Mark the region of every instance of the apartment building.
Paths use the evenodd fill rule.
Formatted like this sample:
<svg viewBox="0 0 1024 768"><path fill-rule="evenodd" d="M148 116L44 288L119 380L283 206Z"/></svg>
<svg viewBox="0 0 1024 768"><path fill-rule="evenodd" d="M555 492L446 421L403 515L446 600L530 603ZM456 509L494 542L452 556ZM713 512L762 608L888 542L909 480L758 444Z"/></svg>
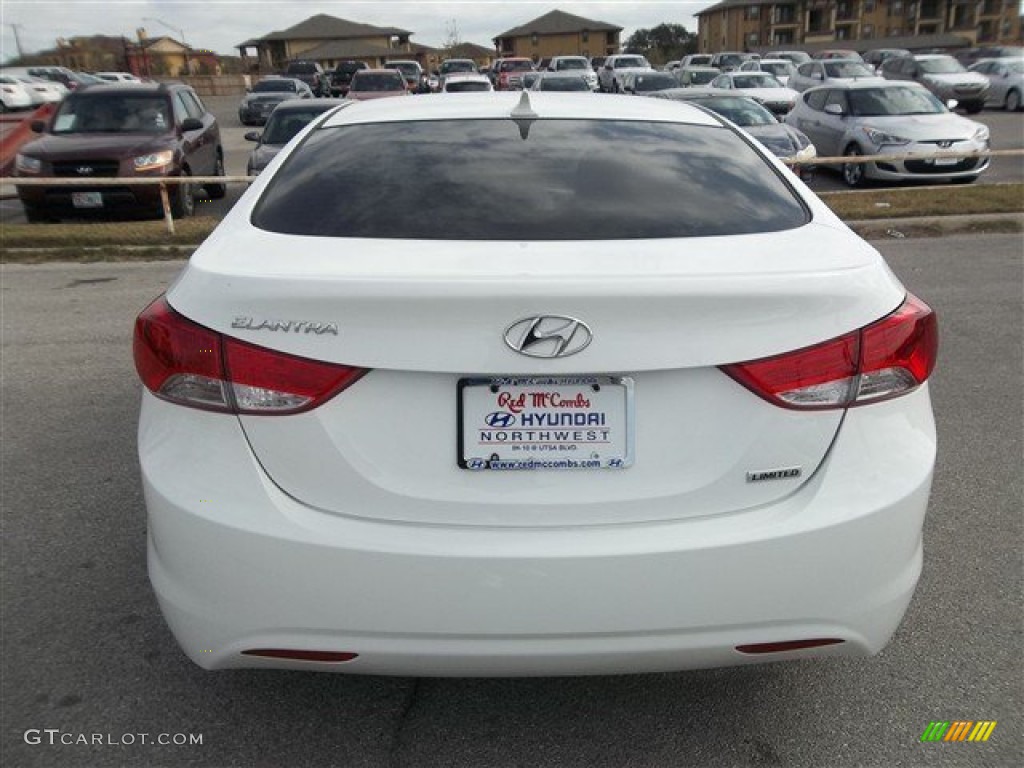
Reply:
<svg viewBox="0 0 1024 768"><path fill-rule="evenodd" d="M724 0L697 13L700 51L747 50L792 46L809 49L832 47L865 50L878 47L901 47L916 49L981 45L1021 45L1021 6L1018 0L790 0ZM894 38L901 42L894 46Z"/></svg>

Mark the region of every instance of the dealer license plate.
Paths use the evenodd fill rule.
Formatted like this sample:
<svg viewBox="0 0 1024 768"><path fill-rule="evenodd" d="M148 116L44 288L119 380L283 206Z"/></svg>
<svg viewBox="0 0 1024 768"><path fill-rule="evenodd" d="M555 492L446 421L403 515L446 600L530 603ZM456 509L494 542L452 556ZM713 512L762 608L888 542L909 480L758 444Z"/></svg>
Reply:
<svg viewBox="0 0 1024 768"><path fill-rule="evenodd" d="M633 409L633 380L628 377L592 376L526 377L463 379L458 383L458 466L472 470L551 470L623 468L632 465L634 440Z"/></svg>
<svg viewBox="0 0 1024 768"><path fill-rule="evenodd" d="M103 207L102 193L98 192L72 192L71 196L73 206L77 208L99 208Z"/></svg>

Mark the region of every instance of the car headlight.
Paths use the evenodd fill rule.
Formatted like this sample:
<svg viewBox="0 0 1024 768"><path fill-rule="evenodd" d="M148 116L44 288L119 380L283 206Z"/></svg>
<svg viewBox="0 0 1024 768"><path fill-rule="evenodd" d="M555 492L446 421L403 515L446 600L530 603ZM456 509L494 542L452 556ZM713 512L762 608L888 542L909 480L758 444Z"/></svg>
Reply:
<svg viewBox="0 0 1024 768"><path fill-rule="evenodd" d="M862 129L872 143L878 146L893 145L904 145L908 144L912 141L906 138L890 134L880 130L867 126Z"/></svg>
<svg viewBox="0 0 1024 768"><path fill-rule="evenodd" d="M796 152L795 159L800 162L805 162L816 157L817 155L816 149L813 144L809 144Z"/></svg>
<svg viewBox="0 0 1024 768"><path fill-rule="evenodd" d="M138 172L152 170L160 169L170 165L173 160L173 150L165 150L133 158L134 170Z"/></svg>
<svg viewBox="0 0 1024 768"><path fill-rule="evenodd" d="M16 155L15 166L17 171L22 173L37 174L41 172L42 168L42 163L39 159L33 158L19 153Z"/></svg>
<svg viewBox="0 0 1024 768"><path fill-rule="evenodd" d="M972 136L973 141L986 142L990 139L990 131L988 127L980 124Z"/></svg>

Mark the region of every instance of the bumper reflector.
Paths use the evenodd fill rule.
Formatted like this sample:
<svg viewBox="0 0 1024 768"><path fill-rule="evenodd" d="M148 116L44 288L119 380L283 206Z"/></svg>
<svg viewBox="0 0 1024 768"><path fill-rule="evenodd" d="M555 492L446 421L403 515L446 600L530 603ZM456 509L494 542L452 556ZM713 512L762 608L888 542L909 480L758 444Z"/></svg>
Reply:
<svg viewBox="0 0 1024 768"><path fill-rule="evenodd" d="M736 646L737 651L747 654L756 654L775 653L819 647L843 643L844 640L836 638L819 638L811 639L777 642L752 644Z"/></svg>
<svg viewBox="0 0 1024 768"><path fill-rule="evenodd" d="M358 657L358 653L344 652L318 651L283 649L252 649L243 651L243 655L271 658L279 658L306 661L334 663L348 662Z"/></svg>

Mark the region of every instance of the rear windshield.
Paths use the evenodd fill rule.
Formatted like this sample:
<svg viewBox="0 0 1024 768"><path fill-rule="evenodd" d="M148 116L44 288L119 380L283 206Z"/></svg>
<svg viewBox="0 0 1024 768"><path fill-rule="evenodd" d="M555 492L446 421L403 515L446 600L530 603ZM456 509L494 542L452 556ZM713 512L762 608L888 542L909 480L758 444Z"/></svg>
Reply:
<svg viewBox="0 0 1024 768"><path fill-rule="evenodd" d="M807 222L807 211L781 176L734 131L722 127L624 121L494 119L363 124L318 129L292 154L267 187L252 216L253 225L272 232L326 237L445 240L591 240L688 237L775 231L795 228Z"/></svg>
<svg viewBox="0 0 1024 768"><path fill-rule="evenodd" d="M450 93L473 92L483 92L492 90L490 83L486 81L461 81L447 82L445 86L445 91Z"/></svg>
<svg viewBox="0 0 1024 768"><path fill-rule="evenodd" d="M253 92L296 92L296 85L294 80L286 79L267 79L259 82L254 85L252 89Z"/></svg>
<svg viewBox="0 0 1024 768"><path fill-rule="evenodd" d="M447 60L442 62L439 72L443 74L458 72L476 72L476 67L474 62L467 60Z"/></svg>
<svg viewBox="0 0 1024 768"><path fill-rule="evenodd" d="M508 61L502 62L501 67L501 72L522 71L533 70L533 65L531 61L527 60L512 60Z"/></svg>
<svg viewBox="0 0 1024 768"><path fill-rule="evenodd" d="M313 62L297 62L290 65L286 71L290 74L313 74L317 72L317 65Z"/></svg>
<svg viewBox="0 0 1024 768"><path fill-rule="evenodd" d="M359 72L352 78L352 90L359 92L374 92L403 90L405 86L400 74L396 73L371 73Z"/></svg>
<svg viewBox="0 0 1024 768"><path fill-rule="evenodd" d="M589 64L585 58L564 58L558 60L556 64L556 70L584 70L589 69Z"/></svg>

